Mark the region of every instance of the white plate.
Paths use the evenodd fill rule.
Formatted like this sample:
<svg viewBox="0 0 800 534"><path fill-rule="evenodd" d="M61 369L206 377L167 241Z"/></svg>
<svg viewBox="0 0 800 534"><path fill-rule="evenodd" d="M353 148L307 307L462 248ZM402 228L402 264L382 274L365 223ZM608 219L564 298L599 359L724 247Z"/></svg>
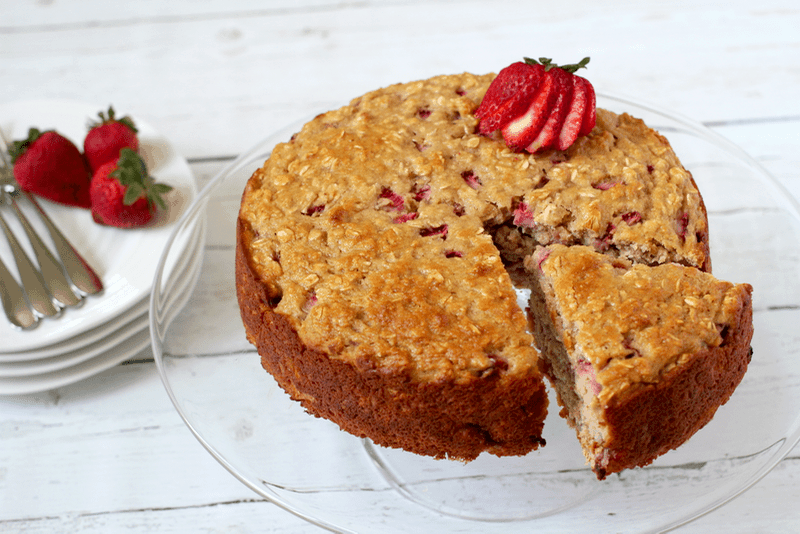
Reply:
<svg viewBox="0 0 800 534"><path fill-rule="evenodd" d="M148 306L148 299L144 298L122 313L109 321L87 331L80 333L65 340L52 344L40 349L34 349L18 352L0 353L0 366L7 363L26 362L56 357L66 353L80 350L105 337L111 332L118 329L120 325L128 323L146 314Z"/></svg>
<svg viewBox="0 0 800 534"><path fill-rule="evenodd" d="M148 323L148 318L146 313L121 326L118 330L111 333L106 337L76 351L67 352L63 354L48 358L22 362L0 363L0 382L4 379L16 379L20 382L34 380L39 375L58 372L63 372L76 365L96 357L109 354L141 333ZM4 393L0 385L0 394Z"/></svg>
<svg viewBox="0 0 800 534"><path fill-rule="evenodd" d="M114 328L106 329L105 335L99 339L76 348L72 348L46 358L41 358L11 361L0 360L0 378L28 377L65 370L78 364L115 350L139 333L149 327L148 310L149 301L145 301L140 313L126 322L114 321ZM170 292L177 297L185 293L200 267L204 245L204 236L200 229L204 229L204 223L196 229L197 238L185 256L186 260L169 276ZM4 393L2 387L0 387L0 394Z"/></svg>
<svg viewBox="0 0 800 534"><path fill-rule="evenodd" d="M0 395L19 395L36 393L66 386L91 377L124 361L139 358L152 358L150 333L147 327L148 321L146 315L141 329L138 324L134 329L139 328L135 333L117 336L112 335L113 340L106 348L99 350L97 354L87 358L78 355L67 368L51 370L32 375L0 377ZM171 279L169 283L171 298L168 303L170 318L178 313L186 303L198 278L202 264L203 246L199 246L195 260L187 270Z"/></svg>
<svg viewBox="0 0 800 534"><path fill-rule="evenodd" d="M518 459L483 456L468 464L433 459L371 446L327 421L310 416L261 369L260 358L246 340L235 295L233 232L222 246L206 250L203 268L190 304L170 322L150 313L154 356L166 388L179 413L203 446L229 471L260 496L330 531L352 533L468 533L585 532L588 525L598 532L656 532L674 528L720 506L753 485L790 452L800 438L800 351L796 333L800 318L800 258L791 252L800 248L800 212L797 204L756 162L737 147L701 125L641 103L598 94L598 105L617 112L628 111L664 133L697 181L708 207L714 271L720 278L754 284L754 356L744 380L713 420L680 448L666 454L646 468L629 470L599 482L586 464L572 429L561 419L551 389L551 411L543 429L548 446ZM261 165L277 142L287 140L300 125L279 131L232 164L200 192L198 206L209 196L228 198L243 187L252 170ZM167 309L171 295L155 283L151 308ZM193 206L175 229L179 236L192 218L205 216ZM235 202L230 203L232 213L215 215L235 219ZM173 254L168 245L163 262Z"/></svg>
<svg viewBox="0 0 800 534"><path fill-rule="evenodd" d="M36 364L25 365L26 363L41 359L53 360L57 358L63 358L65 354L73 354L88 350L90 346L101 340L108 338L110 333L120 330L120 325L125 325L146 317L149 306L149 299L147 296L113 319L88 331L79 334L44 348L11 353L0 353L0 376L5 375L4 370L27 367L36 368ZM181 272L187 271L202 255L202 251L205 235L205 221L195 227L187 245L187 250L183 257L179 258L168 275L171 282L173 278L181 276ZM18 365L10 365L18 362L26 362Z"/></svg>
<svg viewBox="0 0 800 534"><path fill-rule="evenodd" d="M151 352L149 348L150 340L147 330L142 330L116 347L112 350L63 370L40 374L32 376L0 378L0 395L20 395L36 393L50 390L69 385L88 378L124 361L135 358L151 358Z"/></svg>
<svg viewBox="0 0 800 534"><path fill-rule="evenodd" d="M95 269L102 279L105 287L102 294L88 298L82 307L66 309L59 318L44 321L33 331L14 330L4 319L0 319L3 341L0 353L11 353L44 348L90 330L115 318L148 296L160 253L172 231L174 224L197 194L195 181L186 161L177 153L169 141L145 122L133 117L139 129L140 151L152 175L159 181L175 187L166 199L170 207L168 213L160 213L153 222L145 228L124 230L94 224L88 210L60 205L42 200L43 207L75 247ZM0 105L0 128L13 139L26 138L28 128L56 129L81 148L89 120L105 107L69 101L41 100L16 102ZM0 241L0 257L13 273L17 272L5 239ZM32 222L37 223L36 216L31 216Z"/></svg>

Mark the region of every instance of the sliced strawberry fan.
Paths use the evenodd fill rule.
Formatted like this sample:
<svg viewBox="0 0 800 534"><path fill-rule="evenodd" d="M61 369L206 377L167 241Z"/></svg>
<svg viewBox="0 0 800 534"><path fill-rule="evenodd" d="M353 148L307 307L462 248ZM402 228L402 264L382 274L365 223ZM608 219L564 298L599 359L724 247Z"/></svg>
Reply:
<svg viewBox="0 0 800 534"><path fill-rule="evenodd" d="M575 64L559 66L547 58L532 59L526 58L501 70L490 86L474 115L479 119L478 132L486 136L500 129L507 146L516 151L524 150L534 153L548 149L567 150L579 136L586 135L594 128L596 120L596 99L593 86L588 80L574 74L578 70L586 67L589 61L587 57Z"/></svg>

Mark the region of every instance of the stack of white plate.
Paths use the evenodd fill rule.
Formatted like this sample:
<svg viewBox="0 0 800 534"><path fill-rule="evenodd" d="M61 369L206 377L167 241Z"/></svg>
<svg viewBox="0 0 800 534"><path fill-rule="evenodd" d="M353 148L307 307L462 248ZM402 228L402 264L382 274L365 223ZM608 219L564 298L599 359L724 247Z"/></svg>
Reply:
<svg viewBox="0 0 800 534"><path fill-rule="evenodd" d="M0 314L0 394L21 394L39 392L67 385L89 377L126 360L151 357L148 312L152 283L162 251L167 244L176 222L197 195L195 180L185 160L179 156L169 142L146 124L134 117L139 130L140 151L152 175L159 181L174 187L166 198L170 210L159 214L148 227L125 230L102 226L92 222L90 211L41 201L45 211L102 278L104 285L102 293L84 298L79 307L63 309L59 316L41 319L37 327L24 331L16 329ZM74 102L48 100L19 102L0 106L0 128L14 139L25 138L29 127L57 130L81 147L87 124L102 108ZM187 295L199 272L205 240L205 222L201 219L180 243L171 244L184 250L178 259L165 267L164 283L173 288L170 292L179 297ZM4 237L0 236L0 259L16 274L13 257ZM26 240L11 210L3 208L4 217L25 246ZM21 201L21 205L47 242L47 233L32 210Z"/></svg>

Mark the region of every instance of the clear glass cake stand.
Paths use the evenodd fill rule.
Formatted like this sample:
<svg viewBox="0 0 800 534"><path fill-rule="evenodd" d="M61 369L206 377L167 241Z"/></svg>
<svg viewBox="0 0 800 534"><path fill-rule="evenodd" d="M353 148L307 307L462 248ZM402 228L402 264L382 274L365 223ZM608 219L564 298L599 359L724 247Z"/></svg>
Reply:
<svg viewBox="0 0 800 534"><path fill-rule="evenodd" d="M640 117L670 140L681 160L693 174L703 194L709 214L714 273L720 278L754 285L755 329L753 362L741 386L711 422L684 445L645 468L629 470L599 483L585 464L574 434L552 409L545 426L546 447L521 458L480 457L469 464L427 458L379 447L347 434L328 421L312 417L290 399L261 368L258 355L244 337L234 290L234 225L241 193L248 176L265 161L276 142L288 140L301 124L276 131L233 162L205 188L183 218L163 254L155 281L151 304L151 333L158 370L172 402L196 438L231 474L262 497L319 526L335 532L380 533L435 532L580 532L590 528L604 532L656 532L671 529L720 507L755 484L791 450L800 437L800 360L795 330L800 321L800 216L797 205L759 164L734 145L697 123L642 103L607 95L598 95L598 106ZM180 243L200 219L213 217L202 266L186 293L173 295L163 276L163 267L176 261Z"/></svg>

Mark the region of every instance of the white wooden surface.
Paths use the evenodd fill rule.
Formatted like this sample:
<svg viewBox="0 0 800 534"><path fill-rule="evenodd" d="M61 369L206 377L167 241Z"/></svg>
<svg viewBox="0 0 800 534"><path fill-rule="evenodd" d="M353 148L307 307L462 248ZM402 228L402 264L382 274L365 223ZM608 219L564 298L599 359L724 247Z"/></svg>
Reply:
<svg viewBox="0 0 800 534"><path fill-rule="evenodd" d="M706 123L753 155L799 199L800 195L800 8L792 1L627 0L551 2L413 0L345 2L333 0L209 0L205 2L145 0L137 2L42 0L0 0L0 103L30 98L65 98L107 105L147 120L173 141L203 185L228 161L280 126L338 105L372 88L442 73L495 71L523 56L551 56L564 63L592 56L587 74L599 90L632 96ZM317 532L316 528L260 499L217 464L188 431L167 398L151 358L121 365L83 382L41 394L0 397L0 532ZM761 482L728 505L680 529L684 532L800 532L800 471L800 449L796 449Z"/></svg>

